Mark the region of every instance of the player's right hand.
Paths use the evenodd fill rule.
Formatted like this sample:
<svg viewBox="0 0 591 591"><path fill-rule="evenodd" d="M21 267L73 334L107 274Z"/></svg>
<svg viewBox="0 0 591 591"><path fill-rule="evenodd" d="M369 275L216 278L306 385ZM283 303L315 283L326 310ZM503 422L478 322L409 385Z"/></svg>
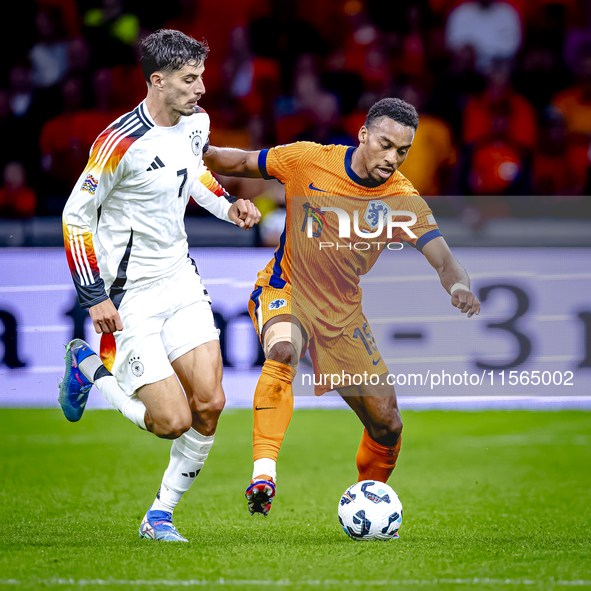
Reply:
<svg viewBox="0 0 591 591"><path fill-rule="evenodd" d="M118 331L123 330L123 325L120 316L111 299L108 299L89 308L89 313L93 323L96 333L101 334L109 334Z"/></svg>
<svg viewBox="0 0 591 591"><path fill-rule="evenodd" d="M481 305L479 300L476 295L469 291L459 289L454 292L451 298L452 307L453 306L460 309L462 313L467 313L468 318L479 314Z"/></svg>
<svg viewBox="0 0 591 591"><path fill-rule="evenodd" d="M250 200L239 199L234 202L228 212L228 218L240 227L246 230L250 229L251 227L259 222L261 218L261 214L257 207Z"/></svg>

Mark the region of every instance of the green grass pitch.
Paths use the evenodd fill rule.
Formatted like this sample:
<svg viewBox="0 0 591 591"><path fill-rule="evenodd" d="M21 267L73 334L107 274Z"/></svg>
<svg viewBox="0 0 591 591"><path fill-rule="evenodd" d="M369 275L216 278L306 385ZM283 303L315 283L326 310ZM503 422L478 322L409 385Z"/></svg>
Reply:
<svg viewBox="0 0 591 591"><path fill-rule="evenodd" d="M176 524L190 544L159 543L137 538L140 521L156 492L167 461L170 443L138 430L114 411L88 411L79 424L69 424L58 410L0 410L0 589L181 589L185 588L386 589L555 589L591 587L591 413L577 412L403 412L405 427L401 457L390 483L403 501L404 515L399 541L355 543L342 533L335 513L341 493L356 480L355 455L362 428L351 411L296 411L280 456L278 492L269 518L249 517L243 493L251 477L251 411L226 411L222 417L214 447L201 475L175 512Z"/></svg>

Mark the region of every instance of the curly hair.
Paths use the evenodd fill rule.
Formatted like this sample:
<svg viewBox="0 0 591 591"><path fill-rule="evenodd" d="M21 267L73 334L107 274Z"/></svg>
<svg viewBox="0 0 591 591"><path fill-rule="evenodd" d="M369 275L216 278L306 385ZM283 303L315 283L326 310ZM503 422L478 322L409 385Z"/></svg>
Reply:
<svg viewBox="0 0 591 591"><path fill-rule="evenodd" d="M386 98L379 101L372 106L369 111L364 125L367 128L377 123L377 121L383 117L388 117L404 126L411 127L417 130L419 123L419 118L416 109L410 104L398 98Z"/></svg>
<svg viewBox="0 0 591 591"><path fill-rule="evenodd" d="M186 65L201 65L206 58L209 48L205 41L199 42L177 30L161 29L144 38L141 43L141 56L140 61L142 72L146 80L150 85L150 76L154 71L173 72L179 70Z"/></svg>

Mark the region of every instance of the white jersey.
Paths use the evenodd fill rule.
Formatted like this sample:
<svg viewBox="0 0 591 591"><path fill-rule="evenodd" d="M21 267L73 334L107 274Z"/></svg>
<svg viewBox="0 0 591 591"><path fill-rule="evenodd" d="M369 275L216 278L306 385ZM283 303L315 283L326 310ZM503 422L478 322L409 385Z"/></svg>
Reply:
<svg viewBox="0 0 591 591"><path fill-rule="evenodd" d="M135 288L173 274L188 262L188 245L184 222L185 209L190 198L219 218L229 221L228 214L232 200L204 165L202 156L209 132L209 115L197 106L195 115L181 117L179 123L171 127L157 126L152 119L144 101L133 111L119 118L97 138L91 150L89 161L72 192L63 212L64 237L67 257L82 308L87 308L111 297L116 304L126 290Z"/></svg>

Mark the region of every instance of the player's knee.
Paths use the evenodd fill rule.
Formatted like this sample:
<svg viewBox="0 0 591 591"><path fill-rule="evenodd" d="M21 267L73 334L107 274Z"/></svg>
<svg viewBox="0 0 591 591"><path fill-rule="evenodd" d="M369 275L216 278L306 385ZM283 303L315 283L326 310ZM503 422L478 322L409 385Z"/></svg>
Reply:
<svg viewBox="0 0 591 591"><path fill-rule="evenodd" d="M188 412L184 412L160 418L153 422L153 432L159 437L166 439L176 439L191 428L192 420L191 414Z"/></svg>
<svg viewBox="0 0 591 591"><path fill-rule="evenodd" d="M159 425L154 425L154 434L161 438L166 439L173 440L178 438L190 429L190 423L187 427L187 424L181 424L171 423L173 424Z"/></svg>
<svg viewBox="0 0 591 591"><path fill-rule="evenodd" d="M217 424L217 422L225 406L225 396L221 387L206 401L195 401L192 405L192 416L193 426L198 425L201 430L205 429L208 432L202 434L209 435L214 434Z"/></svg>
<svg viewBox="0 0 591 591"><path fill-rule="evenodd" d="M386 417L378 422L377 424L372 425L372 428L368 430L370 437L379 444L389 446L393 446L397 444L402 432L403 424L399 412L396 412L390 416Z"/></svg>
<svg viewBox="0 0 591 591"><path fill-rule="evenodd" d="M206 412L213 417L217 418L222 412L225 406L225 395L221 389L206 403Z"/></svg>
<svg viewBox="0 0 591 591"><path fill-rule="evenodd" d="M294 365L297 361L295 358L295 353L293 345L288 341L279 341L273 345L268 354L267 358L290 366Z"/></svg>

